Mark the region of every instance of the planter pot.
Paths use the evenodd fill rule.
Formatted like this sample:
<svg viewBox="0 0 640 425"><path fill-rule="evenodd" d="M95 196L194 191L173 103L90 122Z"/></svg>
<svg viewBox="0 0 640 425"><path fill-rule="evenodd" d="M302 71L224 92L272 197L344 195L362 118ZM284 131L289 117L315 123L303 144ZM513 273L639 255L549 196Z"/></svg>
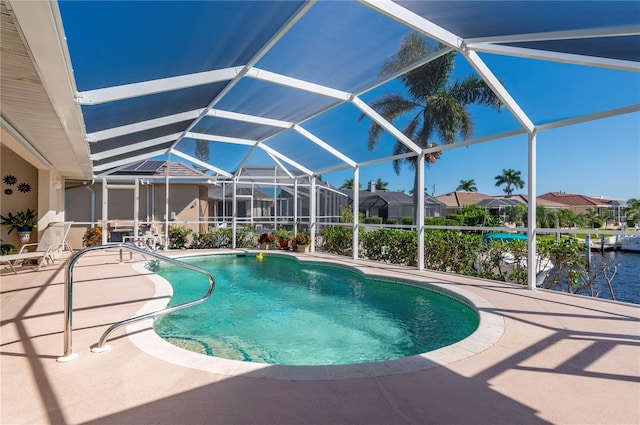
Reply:
<svg viewBox="0 0 640 425"><path fill-rule="evenodd" d="M298 252L305 253L309 252L309 245L297 245L296 249L297 251Z"/></svg>
<svg viewBox="0 0 640 425"><path fill-rule="evenodd" d="M263 242L264 243L260 243L260 249L263 250L269 250L271 246L269 243Z"/></svg>
<svg viewBox="0 0 640 425"><path fill-rule="evenodd" d="M280 249L283 250L288 250L289 248L289 240L281 240L279 241L278 241Z"/></svg>
<svg viewBox="0 0 640 425"><path fill-rule="evenodd" d="M21 243L24 244L28 243L30 240L31 235L31 231L22 231L18 230L18 235Z"/></svg>

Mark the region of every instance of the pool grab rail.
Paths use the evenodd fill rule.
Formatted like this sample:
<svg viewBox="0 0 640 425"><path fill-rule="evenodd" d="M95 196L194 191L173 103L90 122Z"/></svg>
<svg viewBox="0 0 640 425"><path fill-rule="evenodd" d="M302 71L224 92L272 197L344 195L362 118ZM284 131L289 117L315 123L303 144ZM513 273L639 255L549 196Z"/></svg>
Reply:
<svg viewBox="0 0 640 425"><path fill-rule="evenodd" d="M209 281L209 287L207 292L202 298L171 307L167 307L157 311L144 314L117 322L109 327L102 335L98 343L91 348L91 352L102 352L110 349L105 343L110 334L117 329L123 326L146 319L158 317L169 313L199 304L207 300L213 292L215 285L214 277L210 272L204 269L157 253L131 244L123 243L110 243L104 245L88 247L72 255L65 264L65 277L64 288L65 292L64 305L64 356L56 358L58 362L68 362L78 357L78 353L73 353L72 345L73 281L73 269L80 257L92 251L119 248L121 259L123 249L142 254L145 258L150 257L176 265L206 275Z"/></svg>

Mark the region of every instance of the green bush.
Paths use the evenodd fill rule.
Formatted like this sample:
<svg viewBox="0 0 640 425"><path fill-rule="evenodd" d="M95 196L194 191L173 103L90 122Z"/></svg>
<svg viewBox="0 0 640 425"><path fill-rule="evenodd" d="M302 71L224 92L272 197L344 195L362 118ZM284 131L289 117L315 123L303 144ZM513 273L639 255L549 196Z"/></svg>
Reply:
<svg viewBox="0 0 640 425"><path fill-rule="evenodd" d="M393 225L397 225L399 220L391 218L393 219L388 219L386 220L386 224Z"/></svg>
<svg viewBox="0 0 640 425"><path fill-rule="evenodd" d="M321 237L318 244L318 249L330 253L348 256L353 255L352 242L352 231L350 227L335 226L330 227L325 227L320 233Z"/></svg>
<svg viewBox="0 0 640 425"><path fill-rule="evenodd" d="M189 236L193 230L182 227L176 226L172 226L168 228L169 244L169 248L174 249L182 249L187 247Z"/></svg>
<svg viewBox="0 0 640 425"><path fill-rule="evenodd" d="M362 257L371 260L413 266L417 265L417 232L383 228L372 231L363 233L359 239L362 247L361 253Z"/></svg>
<svg viewBox="0 0 640 425"><path fill-rule="evenodd" d="M12 244L0 244L0 254L3 255L7 255L16 252L16 249L14 245Z"/></svg>
<svg viewBox="0 0 640 425"><path fill-rule="evenodd" d="M413 217L403 217L402 220L402 224L405 225L412 225L413 223Z"/></svg>
<svg viewBox="0 0 640 425"><path fill-rule="evenodd" d="M426 224L424 225L441 226L460 226L460 224L457 220L449 218L438 217L434 217L432 218L425 218L424 223Z"/></svg>
<svg viewBox="0 0 640 425"><path fill-rule="evenodd" d="M383 219L381 218L383 217L368 217L363 220L363 223L368 224L382 224Z"/></svg>
<svg viewBox="0 0 640 425"><path fill-rule="evenodd" d="M474 276L476 273L473 266L483 244L481 235L466 233L456 230L429 230L425 232L425 267L429 269L456 273Z"/></svg>

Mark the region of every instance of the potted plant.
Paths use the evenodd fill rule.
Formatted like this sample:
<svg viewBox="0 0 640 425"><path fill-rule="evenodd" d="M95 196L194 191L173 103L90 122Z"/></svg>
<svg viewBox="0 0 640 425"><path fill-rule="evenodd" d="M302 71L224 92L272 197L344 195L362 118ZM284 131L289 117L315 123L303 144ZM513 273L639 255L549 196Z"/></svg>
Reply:
<svg viewBox="0 0 640 425"><path fill-rule="evenodd" d="M275 241L276 237L273 233L264 232L259 236L258 241L259 245L260 243L260 249L270 249L271 245Z"/></svg>
<svg viewBox="0 0 640 425"><path fill-rule="evenodd" d="M308 252L309 248L309 246L311 243L311 239L309 236L302 232L298 232L296 235L295 240L296 250L299 252Z"/></svg>
<svg viewBox="0 0 640 425"><path fill-rule="evenodd" d="M102 245L102 227L95 227L87 230L83 235L83 246L88 247L94 246L98 246ZM109 238L109 232L106 237Z"/></svg>
<svg viewBox="0 0 640 425"><path fill-rule="evenodd" d="M276 230L275 235L278 240L279 245L280 249L287 250L289 249L289 245L292 234L292 232L283 228L280 228Z"/></svg>
<svg viewBox="0 0 640 425"><path fill-rule="evenodd" d="M0 224L8 226L8 231L9 235L15 228L18 232L22 244L27 243L30 238L32 229L37 226L37 215L36 211L29 209L25 211L18 211L15 215L9 212L7 216L0 216Z"/></svg>

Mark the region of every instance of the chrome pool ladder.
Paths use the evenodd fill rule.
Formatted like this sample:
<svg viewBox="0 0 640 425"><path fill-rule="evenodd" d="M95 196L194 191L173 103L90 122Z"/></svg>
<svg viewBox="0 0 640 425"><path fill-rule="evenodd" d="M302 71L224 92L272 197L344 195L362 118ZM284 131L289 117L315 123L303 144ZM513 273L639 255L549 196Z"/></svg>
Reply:
<svg viewBox="0 0 640 425"><path fill-rule="evenodd" d="M215 287L215 281L213 275L207 270L157 253L131 244L123 243L112 243L103 245L85 248L71 256L65 264L65 276L64 289L65 293L64 304L64 356L58 357L57 362L68 362L78 357L78 353L73 353L72 344L73 284L73 269L79 258L88 253L93 251L119 248L121 255L123 249L142 254L148 265L163 261L206 275L209 281L209 287L207 293L201 298L170 307L137 316L114 323L103 333L98 342L90 351L95 352L109 351L109 346L105 344L110 334L120 327L143 320L157 317L202 303L210 297ZM153 257L155 261L150 261L147 257Z"/></svg>

